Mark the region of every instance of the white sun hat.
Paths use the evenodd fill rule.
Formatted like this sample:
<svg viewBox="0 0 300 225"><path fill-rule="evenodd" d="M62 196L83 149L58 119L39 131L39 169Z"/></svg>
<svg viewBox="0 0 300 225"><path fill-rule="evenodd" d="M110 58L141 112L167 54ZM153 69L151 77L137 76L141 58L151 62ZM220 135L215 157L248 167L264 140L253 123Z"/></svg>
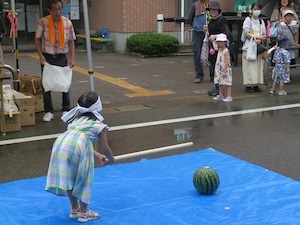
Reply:
<svg viewBox="0 0 300 225"><path fill-rule="evenodd" d="M218 34L216 38L216 41L227 41L227 37L226 34L220 33L222 34Z"/></svg>

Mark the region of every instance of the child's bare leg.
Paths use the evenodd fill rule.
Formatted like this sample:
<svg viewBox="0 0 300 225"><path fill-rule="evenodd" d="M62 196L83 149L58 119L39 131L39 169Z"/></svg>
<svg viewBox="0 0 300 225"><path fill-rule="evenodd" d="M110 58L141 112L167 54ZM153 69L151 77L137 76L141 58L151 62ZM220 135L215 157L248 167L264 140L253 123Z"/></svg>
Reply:
<svg viewBox="0 0 300 225"><path fill-rule="evenodd" d="M284 89L284 83L280 83L279 86L280 91L283 91Z"/></svg>
<svg viewBox="0 0 300 225"><path fill-rule="evenodd" d="M87 204L82 202L81 200L80 203L80 212L83 213L87 212L88 210L88 205Z"/></svg>
<svg viewBox="0 0 300 225"><path fill-rule="evenodd" d="M223 96L223 88L224 86L223 85L219 85L219 96Z"/></svg>
<svg viewBox="0 0 300 225"><path fill-rule="evenodd" d="M69 199L72 207L72 210L75 210L79 208L79 206L77 198L72 195L72 190L68 190L67 192L68 196Z"/></svg>
<svg viewBox="0 0 300 225"><path fill-rule="evenodd" d="M275 90L276 88L276 83L274 81L272 85L272 90Z"/></svg>
<svg viewBox="0 0 300 225"><path fill-rule="evenodd" d="M231 86L227 86L227 97L231 97Z"/></svg>
<svg viewBox="0 0 300 225"><path fill-rule="evenodd" d="M80 212L82 213L86 213L89 209L88 210L88 205L85 203L81 201L80 202ZM96 218L100 215L96 212L92 211L91 210L91 215L89 216Z"/></svg>

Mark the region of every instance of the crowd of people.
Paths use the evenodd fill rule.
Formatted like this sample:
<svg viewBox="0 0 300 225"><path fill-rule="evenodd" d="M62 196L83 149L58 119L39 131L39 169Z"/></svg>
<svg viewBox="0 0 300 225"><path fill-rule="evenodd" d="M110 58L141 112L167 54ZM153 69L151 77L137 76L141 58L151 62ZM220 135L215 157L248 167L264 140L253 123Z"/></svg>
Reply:
<svg viewBox="0 0 300 225"><path fill-rule="evenodd" d="M272 74L273 83L270 90L270 94L286 95L287 93L283 88L285 83L290 83L290 66L296 63L295 49L300 46L298 38L299 23L299 19L297 14L291 6L291 0L278 0L279 7L275 7L270 17L271 28L276 30L276 36L270 37L264 20L260 18L262 9L262 5L258 2L254 2L251 6L251 13L244 19L242 27L243 34L241 39L243 43L242 48L242 62L243 84L247 93L262 92L260 85L264 83L264 64L267 59L266 49L266 41L271 41L270 46L274 49L272 60L274 67ZM202 51L204 38L208 33L209 47L208 56L210 81L214 83L214 89L208 92L208 96L213 96L213 100L222 100L229 103L233 100L231 96L232 75L230 51L228 51L229 45L229 30L226 20L222 15L220 4L216 1L199 0L194 3L190 9L187 22L191 25L193 30L192 43L192 48L194 53L195 83L202 83L204 78L203 67L200 58ZM226 86L227 97L224 99L224 86ZM276 84L279 84L279 91L276 90Z"/></svg>

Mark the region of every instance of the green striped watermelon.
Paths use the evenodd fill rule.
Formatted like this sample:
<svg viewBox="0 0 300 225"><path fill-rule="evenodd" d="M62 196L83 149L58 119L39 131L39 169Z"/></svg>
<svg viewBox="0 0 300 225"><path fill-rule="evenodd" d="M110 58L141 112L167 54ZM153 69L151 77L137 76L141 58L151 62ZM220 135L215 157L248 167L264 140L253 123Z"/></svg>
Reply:
<svg viewBox="0 0 300 225"><path fill-rule="evenodd" d="M197 191L202 194L207 195L214 193L217 189L220 183L220 181L219 177L217 173L214 169L207 166L200 168L194 173L193 179L193 183Z"/></svg>

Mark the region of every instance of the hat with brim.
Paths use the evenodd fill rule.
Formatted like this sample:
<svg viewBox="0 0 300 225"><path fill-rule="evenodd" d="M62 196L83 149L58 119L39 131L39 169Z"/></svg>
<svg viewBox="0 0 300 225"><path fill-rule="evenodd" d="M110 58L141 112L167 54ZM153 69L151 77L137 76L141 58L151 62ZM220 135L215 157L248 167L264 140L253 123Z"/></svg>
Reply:
<svg viewBox="0 0 300 225"><path fill-rule="evenodd" d="M218 34L216 38L217 43L219 41L227 41L227 37L226 34L220 33L222 34Z"/></svg>
<svg viewBox="0 0 300 225"><path fill-rule="evenodd" d="M218 10L222 10L220 8L220 4L218 2L214 1L213 1L209 3L208 8L205 9L208 10L213 9Z"/></svg>
<svg viewBox="0 0 300 225"><path fill-rule="evenodd" d="M294 12L291 10L289 9L285 11L283 15L284 16L288 15L289 14L293 15L294 17Z"/></svg>

